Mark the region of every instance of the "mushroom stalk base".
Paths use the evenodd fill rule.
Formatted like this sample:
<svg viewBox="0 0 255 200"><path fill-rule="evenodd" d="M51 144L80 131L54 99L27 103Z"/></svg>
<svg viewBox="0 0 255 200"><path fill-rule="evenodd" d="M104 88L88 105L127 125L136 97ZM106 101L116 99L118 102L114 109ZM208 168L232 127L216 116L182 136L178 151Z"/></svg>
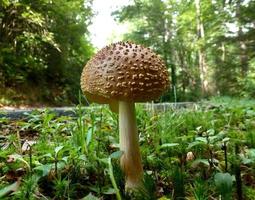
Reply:
<svg viewBox="0 0 255 200"><path fill-rule="evenodd" d="M119 120L120 142L120 150L123 151L123 154L120 161L121 167L125 173L126 181L126 190L131 189L139 188L142 184L143 176L143 170L141 161L141 157L139 147L139 141L136 122L135 108L135 104L132 102L119 101Z"/></svg>

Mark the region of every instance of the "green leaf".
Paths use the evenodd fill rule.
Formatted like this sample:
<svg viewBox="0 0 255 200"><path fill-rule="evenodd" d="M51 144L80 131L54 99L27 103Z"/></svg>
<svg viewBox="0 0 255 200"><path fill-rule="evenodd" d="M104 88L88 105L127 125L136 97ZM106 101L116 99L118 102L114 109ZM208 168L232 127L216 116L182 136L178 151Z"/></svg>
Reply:
<svg viewBox="0 0 255 200"><path fill-rule="evenodd" d="M99 193L101 189L100 187L96 185L92 185L92 186L87 187L92 191L96 193Z"/></svg>
<svg viewBox="0 0 255 200"><path fill-rule="evenodd" d="M255 149L249 149L247 152L247 154L248 158L249 158L255 161Z"/></svg>
<svg viewBox="0 0 255 200"><path fill-rule="evenodd" d="M0 190L0 198L4 197L4 196L9 194L9 193L17 191L19 187L20 183L20 181L16 181L16 182L8 186L7 186Z"/></svg>
<svg viewBox="0 0 255 200"><path fill-rule="evenodd" d="M228 142L230 139L231 138L227 137L223 139L222 142Z"/></svg>
<svg viewBox="0 0 255 200"><path fill-rule="evenodd" d="M84 155L80 155L78 158L83 161L87 161L87 157Z"/></svg>
<svg viewBox="0 0 255 200"><path fill-rule="evenodd" d="M196 137L196 141L198 141L202 142L206 144L207 143L207 139L204 137Z"/></svg>
<svg viewBox="0 0 255 200"><path fill-rule="evenodd" d="M254 161L252 159L244 158L246 157L241 157L242 164L246 164L244 165L249 164L250 164Z"/></svg>
<svg viewBox="0 0 255 200"><path fill-rule="evenodd" d="M215 130L214 129L211 129L207 130L207 134L210 136L213 136L215 134Z"/></svg>
<svg viewBox="0 0 255 200"><path fill-rule="evenodd" d="M34 168L34 170L39 172L40 176L43 177L48 175L53 166L52 164L48 164L44 165L41 165Z"/></svg>
<svg viewBox="0 0 255 200"><path fill-rule="evenodd" d="M179 143L164 143L166 144L162 144L161 147L162 148L174 147L179 146Z"/></svg>
<svg viewBox="0 0 255 200"><path fill-rule="evenodd" d="M63 162L67 163L69 156L66 156L62 158L61 161L65 161Z"/></svg>
<svg viewBox="0 0 255 200"><path fill-rule="evenodd" d="M193 161L192 165L190 166L196 168L197 166L203 164L201 165L209 166L210 165L207 159L195 159L197 160Z"/></svg>
<svg viewBox="0 0 255 200"><path fill-rule="evenodd" d="M240 155L241 159L243 164L250 164L255 163L255 149L248 149L246 154L245 155L243 154Z"/></svg>
<svg viewBox="0 0 255 200"><path fill-rule="evenodd" d="M221 199L225 200L230 199L232 198L231 191L232 193L233 180L232 176L228 173L217 173L216 175L215 173L214 180L215 184L218 191L222 196L223 198Z"/></svg>
<svg viewBox="0 0 255 200"><path fill-rule="evenodd" d="M43 155L42 154L41 158L47 157L48 158L54 159L51 153L48 153Z"/></svg>
<svg viewBox="0 0 255 200"><path fill-rule="evenodd" d="M39 173L38 175L42 177L45 176L47 176L52 169L54 169L55 165L53 164L44 164L46 165L41 165L34 168L34 170L38 172ZM57 169L63 169L65 167L66 163L63 161L59 161L57 167Z"/></svg>
<svg viewBox="0 0 255 200"><path fill-rule="evenodd" d="M118 159L119 158L123 155L123 151L115 151L117 152L113 152L109 157L114 159Z"/></svg>
<svg viewBox="0 0 255 200"><path fill-rule="evenodd" d="M171 200L171 199L165 196L162 197L157 200Z"/></svg>
<svg viewBox="0 0 255 200"><path fill-rule="evenodd" d="M105 194L109 195L114 194L116 194L116 192L114 188L105 188L107 189L103 189L102 193Z"/></svg>
<svg viewBox="0 0 255 200"><path fill-rule="evenodd" d="M58 153L65 147L62 145L55 148L55 154L58 155Z"/></svg>
<svg viewBox="0 0 255 200"><path fill-rule="evenodd" d="M81 199L84 200L99 200L99 198L98 198L92 194L90 193L85 197Z"/></svg>
<svg viewBox="0 0 255 200"><path fill-rule="evenodd" d="M190 143L187 148L188 149L190 149L196 146L200 145L204 145L206 143L199 141L195 141L191 143Z"/></svg>
<svg viewBox="0 0 255 200"><path fill-rule="evenodd" d="M92 139L93 129L91 126L88 130L86 137L86 145L88 146L90 143Z"/></svg>
<svg viewBox="0 0 255 200"><path fill-rule="evenodd" d="M99 158L98 160L103 163L106 164L108 164L108 159L110 158Z"/></svg>

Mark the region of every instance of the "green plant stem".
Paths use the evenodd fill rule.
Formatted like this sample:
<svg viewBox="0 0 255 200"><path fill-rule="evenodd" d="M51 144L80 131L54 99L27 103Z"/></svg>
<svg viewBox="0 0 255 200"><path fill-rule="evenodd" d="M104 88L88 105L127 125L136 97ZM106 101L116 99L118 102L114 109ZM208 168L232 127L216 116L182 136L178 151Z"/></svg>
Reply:
<svg viewBox="0 0 255 200"><path fill-rule="evenodd" d="M32 147L33 146L29 145L29 161L30 169L32 169ZM31 172L31 170L29 171ZM31 175L31 173L29 174Z"/></svg>
<svg viewBox="0 0 255 200"><path fill-rule="evenodd" d="M111 158L108 158L108 166L110 179L115 190L116 194L116 196L117 200L121 200L121 196L115 180L113 172L113 168L111 162Z"/></svg>
<svg viewBox="0 0 255 200"><path fill-rule="evenodd" d="M227 147L226 143L224 143L223 148L224 152L225 164L225 172L229 171L228 170L228 166L227 153Z"/></svg>
<svg viewBox="0 0 255 200"><path fill-rule="evenodd" d="M55 177L58 177L58 166L57 168L58 160L56 156L55 155L54 161L55 175Z"/></svg>

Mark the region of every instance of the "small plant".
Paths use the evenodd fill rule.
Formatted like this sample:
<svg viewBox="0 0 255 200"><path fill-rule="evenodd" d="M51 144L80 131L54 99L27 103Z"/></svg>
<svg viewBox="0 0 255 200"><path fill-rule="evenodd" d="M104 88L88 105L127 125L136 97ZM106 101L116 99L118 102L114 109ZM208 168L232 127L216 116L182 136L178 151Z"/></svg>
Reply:
<svg viewBox="0 0 255 200"><path fill-rule="evenodd" d="M199 179L194 182L194 186L192 187L193 189L193 193L196 200L207 200L209 195L207 190L209 189L207 188L208 186L205 181L201 180L203 179Z"/></svg>
<svg viewBox="0 0 255 200"><path fill-rule="evenodd" d="M198 200L213 199L241 199L253 200L255 181L254 171L255 155L251 134L255 131L253 112L255 105L249 104L249 108L244 104L238 105L235 101L235 105L227 104L208 109L201 106L194 110L176 110L172 109L163 111L156 110L152 113L139 104L137 111L137 124L143 161L144 177L143 188L135 193L129 194L125 193L125 177L119 163L122 153L119 148L118 127L118 116L105 107L84 108L80 105L76 107L73 116L58 116L50 111L35 112L24 119L16 120L0 120L0 199L10 200L14 199L64 199L116 199L159 200L182 199L194 199Z"/></svg>
<svg viewBox="0 0 255 200"><path fill-rule="evenodd" d="M216 173L214 177L214 181L216 186L216 188L222 199L223 200L231 200L232 198L232 193L233 181L233 177L228 173Z"/></svg>
<svg viewBox="0 0 255 200"><path fill-rule="evenodd" d="M177 166L173 166L171 177L173 182L173 186L174 190L173 191L175 199L180 199L178 200L185 199L185 180L184 182L185 178L185 175L181 168Z"/></svg>
<svg viewBox="0 0 255 200"><path fill-rule="evenodd" d="M69 199L69 198L71 194L69 186L70 184L69 180L67 179L56 178L53 182L53 186L55 191L55 198L58 199Z"/></svg>

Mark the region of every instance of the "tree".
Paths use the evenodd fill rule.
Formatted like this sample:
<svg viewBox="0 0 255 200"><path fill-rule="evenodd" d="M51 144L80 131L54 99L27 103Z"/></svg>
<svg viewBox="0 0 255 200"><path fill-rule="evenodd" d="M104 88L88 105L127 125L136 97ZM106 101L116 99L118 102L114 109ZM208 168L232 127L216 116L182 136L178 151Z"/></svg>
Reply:
<svg viewBox="0 0 255 200"><path fill-rule="evenodd" d="M89 41L88 37L89 33L87 29L92 16L91 5L91 0L76 0L72 1L56 0L57 1L43 0L34 1L28 0L19 0L15 1L9 0L5 0L0 2L0 70L2 86L0 89L4 91L2 94L12 91L11 93L18 94L18 100L22 96L33 101L62 102L76 102L79 89L79 79L82 68L93 52L93 48Z"/></svg>
<svg viewBox="0 0 255 200"><path fill-rule="evenodd" d="M251 62L254 57L254 23L254 1L242 1L238 0L226 1L219 1L201 0L187 1L183 0L179 1L173 0L160 1L146 0L134 0L131 4L113 13L118 21L122 22L127 21L133 26L125 36L126 40L132 40L149 46L161 54L171 71L172 86L172 90L170 99L173 100L174 92L172 91L177 91L178 100L196 100L202 97L218 94L225 95L240 95L240 91L245 92L247 81L251 76L249 66L253 66ZM238 28L238 31L231 32L230 26Z"/></svg>
<svg viewBox="0 0 255 200"><path fill-rule="evenodd" d="M20 2L3 1L0 8L1 15L0 34L1 35L0 40L1 71L5 80L5 86L15 86L20 83L25 81L28 77L30 72L34 70L40 71L45 66L44 57L45 59L44 43L57 49L57 45L55 42L52 34L45 25L45 21L43 17L40 13L34 11L29 7L24 4L18 3Z"/></svg>
<svg viewBox="0 0 255 200"><path fill-rule="evenodd" d="M204 96L209 93L208 77L208 67L206 61L206 57L204 49L204 48L202 45L198 47L198 59L200 74L201 87L202 91L202 95ZM196 14L197 36L198 40L205 40L205 33L204 26L202 18L201 9L201 4L200 0L195 0ZM201 42L204 43L204 42L205 41Z"/></svg>

